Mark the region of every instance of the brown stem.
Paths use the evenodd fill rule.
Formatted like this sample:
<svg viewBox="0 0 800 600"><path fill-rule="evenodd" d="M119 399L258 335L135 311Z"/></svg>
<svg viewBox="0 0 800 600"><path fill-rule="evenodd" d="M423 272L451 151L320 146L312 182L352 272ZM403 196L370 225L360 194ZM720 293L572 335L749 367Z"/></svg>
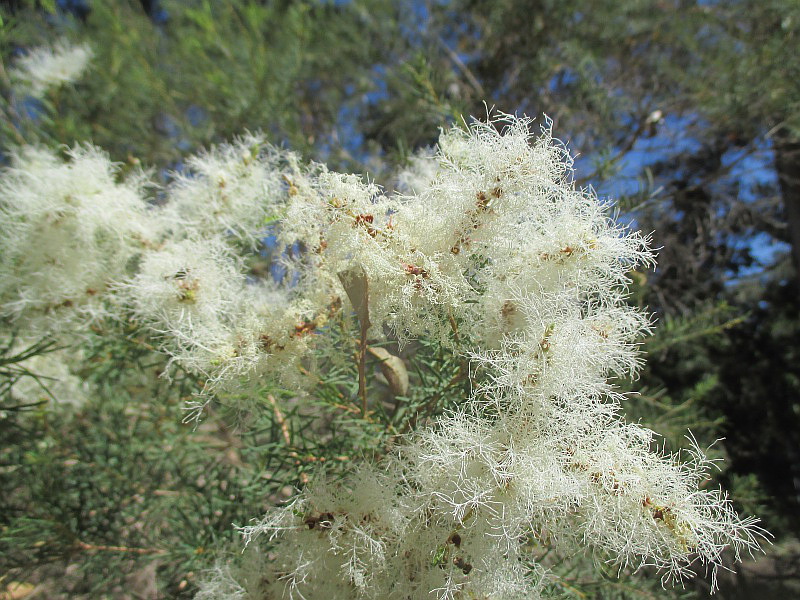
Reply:
<svg viewBox="0 0 800 600"><path fill-rule="evenodd" d="M81 550L90 551L97 551L116 552L140 554L140 555L149 554L164 554L167 552L163 549L147 548L140 548L120 546L99 545L89 544L79 540L77 540L74 545Z"/></svg>
<svg viewBox="0 0 800 600"><path fill-rule="evenodd" d="M367 416L367 399L366 376L366 360L367 338L367 327L362 326L358 354L359 395L361 399L361 405L362 415L365 419Z"/></svg>
<svg viewBox="0 0 800 600"><path fill-rule="evenodd" d="M326 457L309 454L302 454L294 450L289 452L289 456L295 459L295 464L299 465L304 462L311 463L321 463L333 461L342 462L350 461L350 457L345 455L341 455L330 457Z"/></svg>
<svg viewBox="0 0 800 600"><path fill-rule="evenodd" d="M453 317L452 309L448 309L448 314L449 322L454 333L455 342L460 343L460 338L457 323L454 316Z"/></svg>
<svg viewBox="0 0 800 600"><path fill-rule="evenodd" d="M360 328L360 336L359 345L355 357L358 365L359 387L359 395L361 399L361 410L363 419L367 417L366 363L367 341L367 335L370 327L369 312L369 285L367 275L362 266L351 270L339 273L339 278L350 300L359 322Z"/></svg>
<svg viewBox="0 0 800 600"><path fill-rule="evenodd" d="M272 406L276 421L279 425L281 429L283 438L287 446L291 446L291 438L288 425L273 395L268 393L268 399Z"/></svg>

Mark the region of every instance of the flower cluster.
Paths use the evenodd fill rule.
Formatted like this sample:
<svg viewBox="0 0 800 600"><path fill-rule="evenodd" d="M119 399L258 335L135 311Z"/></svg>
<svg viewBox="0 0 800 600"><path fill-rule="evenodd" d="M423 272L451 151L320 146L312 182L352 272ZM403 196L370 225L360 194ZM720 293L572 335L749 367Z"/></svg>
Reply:
<svg viewBox="0 0 800 600"><path fill-rule="evenodd" d="M64 330L74 321L90 320L104 313L102 300L109 287L129 274L134 260L159 233L144 197L147 180L144 173L136 172L119 182L120 166L110 162L105 153L91 146L77 146L67 152L67 161L63 160L52 151L28 146L12 156L12 162L0 181L0 315L11 318L28 335L42 334L50 330Z"/></svg>
<svg viewBox="0 0 800 600"><path fill-rule="evenodd" d="M83 74L92 57L93 53L90 47L84 44L80 45L72 45L62 39L51 47L39 47L16 59L13 67L9 73L10 78L23 91L32 97L39 98L50 88L74 82Z"/></svg>
<svg viewBox="0 0 800 600"><path fill-rule="evenodd" d="M0 347L4 352L3 360L9 365L8 357L13 357L12 367L3 373L9 379L3 381L3 387L10 390L10 394L16 404L31 406L51 400L61 403L79 406L88 401L95 391L94 386L76 373L86 360L82 353L70 348L45 348L45 352L39 352L37 347L8 338L0 333Z"/></svg>
<svg viewBox="0 0 800 600"><path fill-rule="evenodd" d="M367 339L427 337L470 359L473 392L460 409L409 435L378 463L363 461L342 481L320 476L293 501L243 530L255 558L246 566L220 567L201 589L200 598L376 598L536 597L549 577L540 560L545 548L591 548L598 556L621 566L656 565L671 579L691 575L695 561L717 568L723 549L758 549L756 520L738 518L722 491L701 489L710 464L697 448L687 458L664 453L655 446L652 432L619 417L621 396L608 377L635 375L640 363L636 341L651 328L649 316L625 302L629 270L654 264L647 238L618 226L592 192L574 187L570 155L545 126L535 139L528 120L505 115L494 121L443 132L435 152L417 157L401 193L389 194L360 176L335 173L269 146L252 134L192 158L155 203L146 201L147 178L137 173L124 178L103 153L90 147L72 149L66 162L43 150L21 151L0 182L0 309L6 317L41 331L105 314L134 319L150 328L172 360L208 381L196 408L219 390L240 389L265 377L298 378L300 361L324 340L329 320L342 311L355 312L362 330L361 355ZM252 267L252 249L266 239L272 262L267 270Z"/></svg>
<svg viewBox="0 0 800 600"><path fill-rule="evenodd" d="M230 144L222 144L200 155L186 159L184 171L175 174L169 193L169 201L163 218L169 223L174 238L185 237L205 238L219 236L233 236L249 244L256 244L266 225L276 217L275 203L282 195L282 181L279 165L281 161L281 154L268 146L262 136L248 134Z"/></svg>
<svg viewBox="0 0 800 600"><path fill-rule="evenodd" d="M618 417L620 396L608 382L608 375L635 375L639 362L635 341L651 326L647 316L624 302L628 270L653 263L646 239L617 227L595 197L571 184L569 155L545 132L531 145L528 121L509 117L503 121L443 133L436 156L425 159L412 195L388 198L366 182L318 169L293 175L282 235L286 244L299 240L311 251L305 261L306 276L328 281L333 273L360 268L367 275L370 321L377 336L386 325L400 338L432 334L473 359L474 392L460 412L440 418L429 427L414 434L378 465L360 465L344 482L321 478L290 503L243 530L248 543L267 538L258 578L220 569L202 590L200 598L377 598L536 597L547 578L537 559L546 549L588 546L605 559L622 566L654 565L664 570L666 579L688 576L695 561L717 567L724 548L755 550L759 531L753 519L739 519L720 490L699 490L710 465L697 448L687 460L654 449L653 432Z"/></svg>
<svg viewBox="0 0 800 600"><path fill-rule="evenodd" d="M607 423L607 429L556 441L543 431L545 424L508 417L492 422L462 414L445 418L414 437L379 465L361 465L345 481L320 478L291 503L242 530L251 547L268 540L256 553L266 558L235 573L236 566L218 567L218 574L207 581L198 598L426 598L433 594L440 598L536 598L550 576L538 563L549 548L573 552L584 545L619 565L654 565L665 570L665 579L692 575L694 561L718 565L723 549L731 545L735 551L756 549L754 519L740 520L720 491L697 491L709 465L697 450L687 462L651 451L651 432L619 421Z"/></svg>

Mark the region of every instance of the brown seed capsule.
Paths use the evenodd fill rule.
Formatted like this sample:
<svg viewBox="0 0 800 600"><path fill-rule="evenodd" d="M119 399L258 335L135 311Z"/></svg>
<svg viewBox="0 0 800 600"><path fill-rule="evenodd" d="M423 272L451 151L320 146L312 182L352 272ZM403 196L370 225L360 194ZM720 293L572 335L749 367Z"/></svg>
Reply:
<svg viewBox="0 0 800 600"><path fill-rule="evenodd" d="M467 575L471 572L472 568L473 568L471 564L467 562L461 557L455 557L453 561L454 565L460 569L461 569L464 574Z"/></svg>
<svg viewBox="0 0 800 600"><path fill-rule="evenodd" d="M331 512L320 513L319 519L319 523L318 525L320 529L329 529L333 526L334 516Z"/></svg>
<svg viewBox="0 0 800 600"><path fill-rule="evenodd" d="M356 216L355 221L356 224L370 223L371 224L374 220L374 216L370 214L360 214Z"/></svg>
<svg viewBox="0 0 800 600"><path fill-rule="evenodd" d="M516 311L516 307L514 303L510 300L506 300L501 308L501 315L504 320L508 321Z"/></svg>
<svg viewBox="0 0 800 600"><path fill-rule="evenodd" d="M427 271L423 268L418 266L406 263L402 263L404 268L407 273L413 275L418 276L427 277L428 275Z"/></svg>
<svg viewBox="0 0 800 600"><path fill-rule="evenodd" d="M259 347L265 351L269 351L272 347L274 343L270 336L266 334L262 334L259 338Z"/></svg>

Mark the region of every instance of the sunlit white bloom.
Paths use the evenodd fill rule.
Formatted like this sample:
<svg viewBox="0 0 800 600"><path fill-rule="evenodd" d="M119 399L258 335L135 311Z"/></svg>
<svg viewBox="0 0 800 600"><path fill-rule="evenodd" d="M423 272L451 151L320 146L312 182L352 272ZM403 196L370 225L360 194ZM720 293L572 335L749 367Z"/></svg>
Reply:
<svg viewBox="0 0 800 600"><path fill-rule="evenodd" d="M68 161L63 161L53 151L28 146L12 156L12 165L0 175L0 314L12 319L29 334L54 328L63 329L73 318L86 319L103 313L103 297L110 284L124 277L134 266L133 261L159 233L143 195L148 182L142 173L134 173L123 181L118 180L119 166L111 162L104 152L88 145L75 147L67 151Z"/></svg>
<svg viewBox="0 0 800 600"><path fill-rule="evenodd" d="M416 435L378 465L360 465L346 480L326 480L322 475L288 506L271 511L263 520L242 530L254 553L272 557L241 571L235 587L228 571L228 590L238 589L248 598L430 598L454 599L459 597L538 598L549 574L537 562L551 547L568 555L581 546L590 546L597 556L622 566L654 565L664 570L664 580L693 576L693 563L720 565L723 550L732 547L735 553L756 551L760 534L754 519L740 519L720 490L699 490L710 464L696 448L688 458L660 454L651 450L652 432L610 419L587 425L587 431L568 434L553 424L554 410L534 415L509 415L493 422L474 416L458 415L441 419L435 426ZM218 577L213 585L204 585L202 598L228 598Z"/></svg>
<svg viewBox="0 0 800 600"><path fill-rule="evenodd" d="M49 88L58 86L76 81L83 73L92 57L93 53L90 47L86 44L73 45L63 40L56 43L51 47L41 47L30 50L27 54L16 59L13 68L9 70L9 75L12 80L19 85L24 92L34 97L42 97Z"/></svg>
<svg viewBox="0 0 800 600"><path fill-rule="evenodd" d="M696 447L687 459L657 451L651 431L620 419L620 397L607 378L635 375L640 364L636 341L650 329L650 317L624 302L629 270L654 263L647 239L618 226L592 192L574 188L569 154L544 128L542 137L531 139L528 120L505 116L496 122L443 132L435 158L424 160L423 172L409 195L389 197L357 177L334 174L319 166L290 172L290 193L279 239L287 245L301 243L309 252L297 269L309 280L330 281L335 274L359 269L365 280L349 285L368 298L373 333L390 326L399 338L428 335L472 357L473 394L462 409L407 437L393 456L355 467L347 479L333 481L321 476L285 508L276 509L243 532L258 554L274 557L259 563L258 580L243 570L240 590L250 598L537 598L547 576L538 561L548 547L570 553L583 545L618 566L656 565L667 579L693 575L689 567L697 561L717 569L723 549L754 551L762 534L754 519L739 519L721 491L700 489L710 464ZM204 598L214 597L212 587L203 587Z"/></svg>
<svg viewBox="0 0 800 600"><path fill-rule="evenodd" d="M323 327L331 314L338 311L340 302L320 287L306 290L303 286L292 288L280 285L271 280L252 281L245 277L244 265L221 237L200 240L188 239L168 243L145 254L135 277L117 287L117 295L135 317L149 327L162 342L162 348L183 368L206 378L206 390L198 406L203 406L211 394L226 389L246 387L247 379L257 382L268 374L290 379L299 362L314 345L317 329Z"/></svg>
<svg viewBox="0 0 800 600"><path fill-rule="evenodd" d="M598 299L592 310L602 310L602 304L617 303L628 269L652 262L645 239L614 224L606 209L591 192L576 189L571 182L571 158L545 127L542 136L532 141L528 120L510 118L496 125L507 127L502 133L492 124L476 124L468 131L454 129L443 133L436 156L417 159L425 186L406 196L385 196L380 189L354 176L334 174L318 166L306 171L297 168L288 177L292 192L281 222L280 238L286 245L299 242L313 251L308 269L313 277L325 272L335 274L357 265L365 270L370 284L370 321L389 325L401 340L426 335L448 342L453 318L462 326L462 333L483 347L496 347L503 335L513 333L524 313L516 300L559 294L566 306L554 301L548 305L579 310L590 306L583 300L588 294Z"/></svg>
<svg viewBox="0 0 800 600"><path fill-rule="evenodd" d="M70 348L56 350L34 355L27 359L14 365L17 370L25 373L17 378L10 390L11 395L18 403L31 405L41 402L56 402L61 404L82 405L90 398L93 390L91 385L77 374L83 358L81 353ZM11 349L11 355L26 348L27 344Z"/></svg>
<svg viewBox="0 0 800 600"><path fill-rule="evenodd" d="M399 171L396 177L396 188L400 193L410 195L419 193L428 188L434 181L439 171L440 163L436 155L436 149L430 148L424 148L413 155L409 158L407 167Z"/></svg>
<svg viewBox="0 0 800 600"><path fill-rule="evenodd" d="M184 170L176 175L168 191L168 201L164 217L168 221L174 237L186 237L230 235L252 244L264 236L268 224L276 219L285 194L285 184L277 167L281 155L266 144L262 136L248 134L229 144L222 144L186 160Z"/></svg>
<svg viewBox="0 0 800 600"><path fill-rule="evenodd" d="M621 418L620 395L608 378L635 376L641 364L637 342L651 327L649 315L625 302L630 270L654 264L648 238L618 225L594 194L574 186L570 155L545 126L535 139L528 120L504 115L497 120L443 132L436 153L418 160L406 194L389 194L361 176L336 173L265 145L261 137L249 136L188 160L189 170L165 190L163 209L147 207L141 175L120 182L118 168L92 146L73 149L67 163L43 149L22 150L0 180L0 311L34 332L103 314L105 306L148 327L174 363L204 379L205 388L191 407L199 411L213 394L252 395L264 381L276 380L293 390L303 362L320 344L334 342L342 329L351 354L350 311L369 342L390 335L400 341L424 337L469 360L472 392L459 409L408 435L381 461L356 463L344 479L321 475L286 507L275 509L243 531L251 546L249 563L218 568L201 590L200 598L398 598L536 598L549 577L540 559L548 547L570 554L586 546L599 558L619 566L656 565L667 579L689 576L694 562L717 568L724 549L755 551L760 533L755 520L738 518L722 491L704 489L709 463L695 446L685 457L659 451L649 430ZM274 256L267 269L254 267L242 255L243 249L266 248L260 238L269 232Z"/></svg>

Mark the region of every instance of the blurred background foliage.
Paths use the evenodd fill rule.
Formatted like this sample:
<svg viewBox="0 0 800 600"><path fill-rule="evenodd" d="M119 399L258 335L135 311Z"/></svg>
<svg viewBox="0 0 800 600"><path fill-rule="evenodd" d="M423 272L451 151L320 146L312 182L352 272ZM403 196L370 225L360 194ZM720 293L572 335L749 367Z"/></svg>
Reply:
<svg viewBox="0 0 800 600"><path fill-rule="evenodd" d="M718 476L743 511L760 515L777 540L767 558L723 580L722 598L793 597L799 593L797 532L800 528L800 294L800 5L792 0L490 0L388 0L340 1L241 0L13 0L0 3L0 151L3 157L18 144L35 143L56 147L91 140L120 162L151 167L163 183L186 155L250 129L266 131L271 141L335 168L363 172L391 189L393 174L415 150L434 143L442 126L497 109L553 119L554 132L576 153L576 181L616 200L623 220L653 234L660 251L658 270L633 274L631 301L650 308L660 320L655 335L643 344L649 360L639 381L618 383L632 393L625 412L663 434L667 448L679 449L689 428L702 446L724 437L712 450L727 461ZM0 367L0 589L8 597L190 598L195 577L221 553L240 551L231 523L240 524L291 494L313 468L342 469L357 456L381 451L396 435L463 400L467 388L464 364L421 342L403 351L411 382L407 398L393 398L373 361L370 389L383 399L366 420L357 414L354 361L333 353L316 358L326 365L311 402L295 403L292 392L264 385L253 390L252 412L232 414L221 397L197 429L182 424L182 403L199 385L187 374L158 377L167 365L132 324L107 324L81 342L89 401L76 405L51 393L51 381L23 365L28 356L56 350L49 340L25 349L4 340ZM651 572L635 575L597 572L590 556L547 558L558 578L552 593L567 598L704 597L708 590L702 579L683 590L664 592ZM90 43L95 54L86 77L37 99L15 95L7 72L26 50L62 38ZM14 382L34 379L41 390L35 398L14 396ZM342 336L352 337L353 323L338 324Z"/></svg>

